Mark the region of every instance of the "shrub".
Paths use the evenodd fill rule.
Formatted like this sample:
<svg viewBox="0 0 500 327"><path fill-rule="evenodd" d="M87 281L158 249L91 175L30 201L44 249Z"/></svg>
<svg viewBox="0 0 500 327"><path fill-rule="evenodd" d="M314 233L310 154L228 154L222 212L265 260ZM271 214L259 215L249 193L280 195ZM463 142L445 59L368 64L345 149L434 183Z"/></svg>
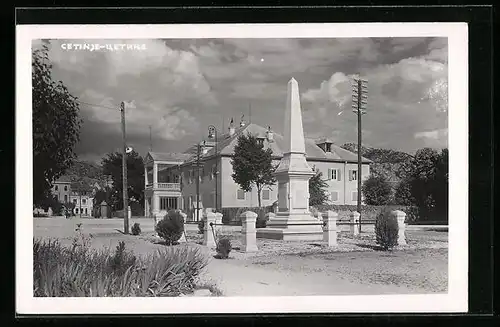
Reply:
<svg viewBox="0 0 500 327"><path fill-rule="evenodd" d="M201 252L200 248L180 247L163 249L152 255L137 258L134 262L126 260L122 261L115 259L125 252L124 245L119 245L113 257L107 251L84 250L75 253L74 249L61 246L58 241L46 241L34 240L33 250L34 266L34 279L33 288L35 297L75 297L88 296L95 297L116 296L120 297L127 296L139 297L154 296L177 296L182 293L186 294L194 290L197 278L208 263L208 258ZM120 269L112 269L111 263L121 261Z"/></svg>
<svg viewBox="0 0 500 327"><path fill-rule="evenodd" d="M386 205L392 202L392 188L386 178L382 176L376 176L370 175L367 180L363 182L362 189L362 193L365 199L367 205Z"/></svg>
<svg viewBox="0 0 500 327"><path fill-rule="evenodd" d="M263 208L257 212L256 227L257 228L265 228L267 225L268 217L266 217L267 211Z"/></svg>
<svg viewBox="0 0 500 327"><path fill-rule="evenodd" d="M260 211L264 211L266 213L270 212L274 212L274 209L272 205L260 208L258 207L226 207L221 209L223 216L222 218L223 224L236 225L241 225L241 220L240 215L247 211L251 211L259 214Z"/></svg>
<svg viewBox="0 0 500 327"><path fill-rule="evenodd" d="M216 257L223 259L227 259L231 250L232 250L232 246L231 242L229 238L223 237L225 238L221 238L217 243L217 245L216 249L218 256Z"/></svg>
<svg viewBox="0 0 500 327"><path fill-rule="evenodd" d="M155 229L159 236L164 239L167 245L172 245L176 243L181 237L184 231L184 220L182 216L180 211L176 210L170 210L164 218L160 221L156 225Z"/></svg>
<svg viewBox="0 0 500 327"><path fill-rule="evenodd" d="M398 225L397 218L391 215L391 210L388 208L383 208L378 215L376 219L375 226L376 241L385 251L397 245L398 235Z"/></svg>
<svg viewBox="0 0 500 327"><path fill-rule="evenodd" d="M133 225L131 230L133 235L140 235L141 233L141 231L140 224L136 222L137 223L133 223L135 224Z"/></svg>
<svg viewBox="0 0 500 327"><path fill-rule="evenodd" d="M199 221L198 224L199 234L204 234L204 229L205 223L204 219L203 219Z"/></svg>

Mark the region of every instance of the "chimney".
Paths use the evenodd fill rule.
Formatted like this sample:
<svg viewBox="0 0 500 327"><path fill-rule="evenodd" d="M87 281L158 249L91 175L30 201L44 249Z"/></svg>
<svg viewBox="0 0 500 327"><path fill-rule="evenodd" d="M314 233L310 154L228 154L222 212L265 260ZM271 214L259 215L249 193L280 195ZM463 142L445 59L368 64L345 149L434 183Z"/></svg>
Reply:
<svg viewBox="0 0 500 327"><path fill-rule="evenodd" d="M270 143L274 142L273 141L273 131L272 131L270 126L268 126L268 129L266 133L267 141Z"/></svg>
<svg viewBox="0 0 500 327"><path fill-rule="evenodd" d="M235 131L234 125L233 122L233 118L231 118L230 124L228 130L229 130L228 135L230 137L234 135Z"/></svg>
<svg viewBox="0 0 500 327"><path fill-rule="evenodd" d="M244 118L244 114L243 114L240 121L240 127L244 127L246 124Z"/></svg>

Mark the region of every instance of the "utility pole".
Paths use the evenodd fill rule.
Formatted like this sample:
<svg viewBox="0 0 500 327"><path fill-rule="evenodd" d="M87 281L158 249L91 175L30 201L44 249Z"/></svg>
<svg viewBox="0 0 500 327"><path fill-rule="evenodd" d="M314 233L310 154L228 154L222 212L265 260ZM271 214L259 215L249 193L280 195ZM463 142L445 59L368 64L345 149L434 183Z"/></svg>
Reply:
<svg viewBox="0 0 500 327"><path fill-rule="evenodd" d="M199 203L200 183L200 168L199 170L200 164L200 145L198 142L197 149L197 157L196 168L197 172L196 179L196 209L197 207L196 214L196 220L199 221Z"/></svg>
<svg viewBox="0 0 500 327"><path fill-rule="evenodd" d="M129 234L129 223L128 208L127 173L127 143L126 138L125 115L125 104L123 101L121 104L121 121L123 137L123 144L122 161L123 195L123 201L124 223L124 234Z"/></svg>
<svg viewBox="0 0 500 327"><path fill-rule="evenodd" d="M249 125L251 122L251 102L249 102Z"/></svg>
<svg viewBox="0 0 500 327"><path fill-rule="evenodd" d="M362 154L361 156L362 148L362 122L361 115L366 114L367 98L367 81L360 78L355 78L353 82L353 96L352 100L353 112L357 113L358 127L358 139L357 152L358 156L357 183L357 210L360 215L359 218L359 233L361 233L361 228L362 224L361 220L362 183Z"/></svg>

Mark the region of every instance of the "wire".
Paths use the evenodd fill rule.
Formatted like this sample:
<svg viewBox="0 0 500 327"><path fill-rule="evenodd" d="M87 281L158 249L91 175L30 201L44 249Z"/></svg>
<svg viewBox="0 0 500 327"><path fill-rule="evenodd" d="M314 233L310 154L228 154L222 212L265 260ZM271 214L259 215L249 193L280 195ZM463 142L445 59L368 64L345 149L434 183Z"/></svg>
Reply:
<svg viewBox="0 0 500 327"><path fill-rule="evenodd" d="M96 104L87 103L79 100L77 98L76 102L78 102L78 103L91 106L104 108L109 109L119 109L119 107L109 107Z"/></svg>

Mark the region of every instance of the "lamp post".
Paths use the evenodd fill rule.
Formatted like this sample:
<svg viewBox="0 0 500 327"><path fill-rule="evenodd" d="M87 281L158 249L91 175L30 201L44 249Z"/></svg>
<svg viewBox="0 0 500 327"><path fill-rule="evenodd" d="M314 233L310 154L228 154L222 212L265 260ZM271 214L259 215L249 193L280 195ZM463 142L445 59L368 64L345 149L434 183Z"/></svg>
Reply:
<svg viewBox="0 0 500 327"><path fill-rule="evenodd" d="M357 184L357 210L359 214L359 233L361 233L361 203L362 195L361 191L362 185L362 158L361 154L362 146L362 134L361 115L366 114L367 100L367 80L364 80L358 77L353 79L352 86L352 106L353 112L357 114L358 128L358 144L357 149L358 159Z"/></svg>
<svg viewBox="0 0 500 327"><path fill-rule="evenodd" d="M218 207L218 177L217 179L218 171L218 160L217 156L218 150L218 133L216 127L212 125L211 124L208 128L208 133L209 131L208 137L214 139L215 141L215 173L214 171L215 179L215 209L217 213Z"/></svg>

